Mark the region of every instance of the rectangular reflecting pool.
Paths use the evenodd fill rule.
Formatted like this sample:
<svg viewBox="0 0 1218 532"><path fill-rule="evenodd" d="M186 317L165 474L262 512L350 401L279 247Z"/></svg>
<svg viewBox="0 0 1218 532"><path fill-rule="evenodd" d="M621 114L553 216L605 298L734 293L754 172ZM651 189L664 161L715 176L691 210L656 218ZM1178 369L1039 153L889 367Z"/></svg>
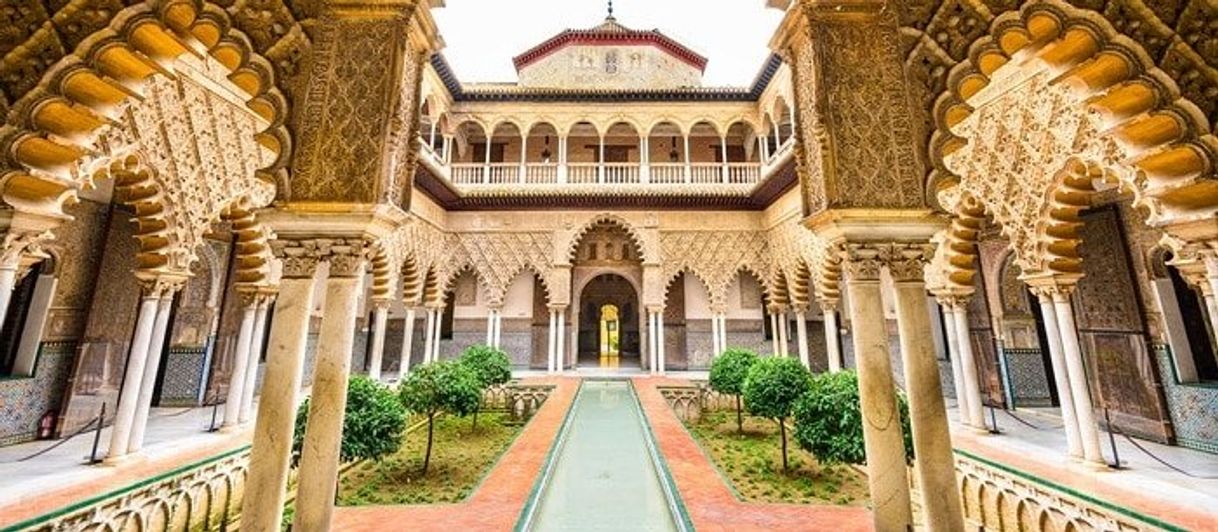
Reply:
<svg viewBox="0 0 1218 532"><path fill-rule="evenodd" d="M539 494L522 516L518 529L544 531L600 530L609 531L675 531L686 529L674 515L680 502L660 470L661 465L631 385L628 381L585 381L581 387L542 480Z"/></svg>

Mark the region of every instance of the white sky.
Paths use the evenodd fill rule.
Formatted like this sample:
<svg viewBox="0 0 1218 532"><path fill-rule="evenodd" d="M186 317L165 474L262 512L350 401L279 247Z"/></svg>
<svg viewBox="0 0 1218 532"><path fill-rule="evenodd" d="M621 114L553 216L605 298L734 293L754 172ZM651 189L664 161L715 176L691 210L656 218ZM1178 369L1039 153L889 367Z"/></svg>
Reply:
<svg viewBox="0 0 1218 532"><path fill-rule="evenodd" d="M432 10L447 47L442 51L460 81L467 82L516 81L516 74L511 58L565 29L584 29L600 24L606 16L606 0L446 0L447 7ZM627 27L639 30L657 29L709 59L704 78L705 86L748 86L770 54L767 45L782 16L782 11L765 8L765 0L614 0L616 21Z"/></svg>

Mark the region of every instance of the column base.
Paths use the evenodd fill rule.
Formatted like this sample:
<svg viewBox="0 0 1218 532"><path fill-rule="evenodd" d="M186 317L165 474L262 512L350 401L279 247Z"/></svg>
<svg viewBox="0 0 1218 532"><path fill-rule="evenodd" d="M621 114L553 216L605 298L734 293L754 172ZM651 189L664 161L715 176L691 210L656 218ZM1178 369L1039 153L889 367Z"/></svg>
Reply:
<svg viewBox="0 0 1218 532"><path fill-rule="evenodd" d="M124 466L142 461L143 461L144 457L142 453L138 451L119 456L105 456L99 464L105 467L113 467Z"/></svg>

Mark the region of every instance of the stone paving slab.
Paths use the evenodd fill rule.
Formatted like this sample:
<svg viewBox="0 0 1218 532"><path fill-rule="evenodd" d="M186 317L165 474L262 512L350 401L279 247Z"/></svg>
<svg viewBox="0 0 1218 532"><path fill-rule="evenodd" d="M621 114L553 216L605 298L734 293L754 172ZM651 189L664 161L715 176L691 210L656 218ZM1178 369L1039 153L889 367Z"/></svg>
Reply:
<svg viewBox="0 0 1218 532"><path fill-rule="evenodd" d="M434 505L336 507L332 523L335 531L438 530L468 531L477 530L512 530L528 499L552 444L573 401L579 386L579 378L530 378L525 380L525 384L555 384L557 387L485 479L470 497L461 503Z"/></svg>
<svg viewBox="0 0 1218 532"><path fill-rule="evenodd" d="M81 436L52 453L24 462L11 462L0 465L0 527L43 515L89 498L114 491L185 465L204 460L249 444L252 437L253 422L233 432L204 433L196 418L210 417L210 407L183 416L163 414L174 409L163 409L149 421L148 440L142 452L113 465L103 464L87 465L82 462L93 437ZM25 454L27 450L46 446L49 442L38 442L5 451L7 457ZM103 432L101 456L104 455L109 433L109 427Z"/></svg>
<svg viewBox="0 0 1218 532"><path fill-rule="evenodd" d="M842 532L872 530L871 514L868 509L856 506L810 505L751 503L739 500L659 392L657 386L685 385L687 381L661 378L635 378L634 383L639 399L695 528L699 531L792 531L811 530Z"/></svg>

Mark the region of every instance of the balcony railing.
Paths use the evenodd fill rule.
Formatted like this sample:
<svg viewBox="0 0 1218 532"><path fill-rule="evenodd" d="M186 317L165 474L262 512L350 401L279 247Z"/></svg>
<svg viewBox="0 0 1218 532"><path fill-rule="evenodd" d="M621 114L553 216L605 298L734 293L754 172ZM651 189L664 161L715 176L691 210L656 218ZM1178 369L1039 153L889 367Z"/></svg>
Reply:
<svg viewBox="0 0 1218 532"><path fill-rule="evenodd" d="M636 163L572 163L565 165L553 163L531 163L523 164L514 163L454 163L447 166L447 174L454 185L462 186L543 185L680 185L684 184L703 185L753 185L761 181L763 174L763 164L754 162L736 163L655 163L648 165Z"/></svg>

